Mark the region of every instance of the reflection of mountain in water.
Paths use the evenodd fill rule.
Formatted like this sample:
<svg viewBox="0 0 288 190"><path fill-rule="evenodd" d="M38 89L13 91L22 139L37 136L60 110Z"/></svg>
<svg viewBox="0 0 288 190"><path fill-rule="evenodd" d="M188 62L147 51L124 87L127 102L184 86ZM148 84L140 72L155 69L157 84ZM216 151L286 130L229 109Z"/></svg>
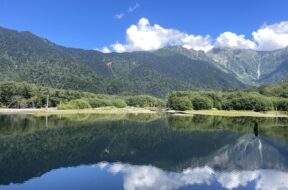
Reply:
<svg viewBox="0 0 288 190"><path fill-rule="evenodd" d="M255 138L255 136L251 134L245 134L237 139L237 141L233 144L229 144L223 147L213 154L212 159L207 161L207 165L208 165L219 170L230 171L235 170L246 170L267 169L288 170L288 158L287 160L288 152L288 147L286 143L281 142L266 138L261 137Z"/></svg>
<svg viewBox="0 0 288 190"><path fill-rule="evenodd" d="M33 177L39 176L53 169L63 167L93 164L103 161L113 162L120 161L126 163L141 165L152 165L168 171L181 171L186 168L191 168L209 166L214 170L230 171L235 169L239 170L272 169L288 171L288 163L285 159L288 155L287 144L284 142L261 137L255 139L252 135L228 130L220 130L214 126L200 126L202 130L197 129L188 131L177 130L169 128L170 124L165 116L161 118L147 122L140 122L126 118L113 121L106 120L83 122L76 126L74 121L65 121L63 127L55 127L59 123L63 124L62 120L53 119L54 126L50 128L36 126L37 130L10 135L0 136L0 184L16 183L23 182ZM174 126L182 126L180 122L174 118ZM32 123L37 123L34 117ZM205 121L200 121L204 125ZM25 123L30 122L26 119Z"/></svg>

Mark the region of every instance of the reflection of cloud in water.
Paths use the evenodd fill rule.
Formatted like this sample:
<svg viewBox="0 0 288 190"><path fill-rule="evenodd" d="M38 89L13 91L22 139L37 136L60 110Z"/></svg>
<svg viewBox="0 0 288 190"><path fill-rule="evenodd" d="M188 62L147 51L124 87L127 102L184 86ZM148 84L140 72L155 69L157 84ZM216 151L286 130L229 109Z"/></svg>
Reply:
<svg viewBox="0 0 288 190"><path fill-rule="evenodd" d="M191 185L209 185L213 183L219 183L223 187L227 189L231 189L240 187L247 186L249 182L255 182L255 189L260 190L288 190L288 174L281 171L273 170L259 170L251 171L219 172L215 171L209 167L205 166L205 167L190 168L186 169L179 173L173 172L166 172L156 167L152 166L135 166L128 164L116 163L103 168L114 175L122 173L124 176L124 188L127 190L132 190L137 189L141 190L152 189L163 190L161 189L169 190L176 189L184 186Z"/></svg>
<svg viewBox="0 0 288 190"><path fill-rule="evenodd" d="M254 171L250 172L251 171L244 171L240 172L236 172L222 173L217 175L217 181L224 187L228 189L236 188L240 186L245 186L250 182L258 178L259 176L257 175L259 174Z"/></svg>
<svg viewBox="0 0 288 190"><path fill-rule="evenodd" d="M103 169L108 166L108 163L106 162L101 162L97 164L99 168L100 167L102 169Z"/></svg>
<svg viewBox="0 0 288 190"><path fill-rule="evenodd" d="M280 172L282 171L272 170L258 170L254 171L247 171L233 172L218 174L216 178L219 183L224 187L228 189L236 188L240 186L245 186L250 182L255 180L255 189L260 190L288 190L288 173Z"/></svg>
<svg viewBox="0 0 288 190"><path fill-rule="evenodd" d="M191 169L184 170L182 173L167 173L162 170L152 166L132 166L132 165L116 163L109 168L109 172L115 174L120 173L124 173L124 186L126 190L141 189L175 189L185 185L198 184L206 183L209 184L213 171L207 167Z"/></svg>

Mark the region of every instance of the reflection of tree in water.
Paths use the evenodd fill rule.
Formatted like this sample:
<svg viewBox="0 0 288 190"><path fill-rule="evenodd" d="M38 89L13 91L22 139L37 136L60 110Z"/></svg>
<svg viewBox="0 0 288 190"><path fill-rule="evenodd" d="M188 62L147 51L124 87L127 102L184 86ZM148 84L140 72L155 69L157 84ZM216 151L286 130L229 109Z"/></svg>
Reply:
<svg viewBox="0 0 288 190"><path fill-rule="evenodd" d="M255 121L253 129L255 137L259 136L258 135L259 130L258 127L258 123L256 122Z"/></svg>
<svg viewBox="0 0 288 190"><path fill-rule="evenodd" d="M197 115L192 117L178 117L174 116L168 118L169 125L172 129L184 131L193 131L197 130L198 131L204 130L214 131L219 129L247 133L253 133L258 136L259 134L259 129L261 126L261 135L269 137L280 138L288 141L288 118L270 118L238 117L231 117L209 116L203 116ZM254 126L256 122L258 126L255 126L255 132L254 130Z"/></svg>
<svg viewBox="0 0 288 190"><path fill-rule="evenodd" d="M3 116L1 120L12 126L16 122L19 128L23 122L28 126L29 131L21 133L21 129L15 134L0 136L0 184L14 182L22 182L32 177L38 176L52 169L83 164L92 164L102 161L117 161L128 162L134 164L151 164L166 170L180 170L192 166L205 165L209 160L226 150L228 144L234 145L238 138L246 142L245 138L241 138L244 132L252 133L251 127L250 123L255 122L250 117L245 125L245 118L228 118L208 116L186 117L161 117L155 118L148 116L143 118L130 116L125 117L115 116L120 118L112 118L104 115L97 118L88 118L87 121L71 117L65 118L49 117L49 126L41 129L41 125L45 125L45 117L36 118L30 116L18 118L9 116L10 120ZM264 120L267 124L275 122ZM242 148L230 153L239 152ZM29 164L29 170L27 170L27 164ZM256 119L258 122L263 120Z"/></svg>
<svg viewBox="0 0 288 190"><path fill-rule="evenodd" d="M76 166L82 164L93 164L102 161L119 161L128 162L136 164L152 164L170 170L184 167L191 164L189 160L203 157L233 141L239 135L220 132L218 133L207 133L204 131L200 133L176 131L168 127L167 118L162 118L148 122L139 122L121 119L114 121L105 120L89 121L85 123L75 125L75 120L65 120L65 127L61 127L64 121L50 118L49 125L54 123L55 127L45 127L41 129L38 128L22 135L18 131L17 135L0 136L0 184L14 182L21 182L28 179L42 174L48 171L59 167ZM41 122L45 126L45 118L39 118ZM211 141L202 141L207 138ZM58 121L60 126L56 128ZM29 170L27 170L27 164L29 164Z"/></svg>

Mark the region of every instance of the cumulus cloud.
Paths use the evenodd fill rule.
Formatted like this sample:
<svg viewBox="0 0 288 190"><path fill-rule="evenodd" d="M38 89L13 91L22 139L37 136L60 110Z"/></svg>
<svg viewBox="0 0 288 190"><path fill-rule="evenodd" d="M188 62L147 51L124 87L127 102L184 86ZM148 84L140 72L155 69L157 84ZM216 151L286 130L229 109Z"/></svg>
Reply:
<svg viewBox="0 0 288 190"><path fill-rule="evenodd" d="M288 47L288 21L284 21L286 22L282 22L270 25L263 26L263 27L252 33L254 40L258 45L257 49L261 50L265 50L270 51L268 50L273 50L286 47L287 45Z"/></svg>
<svg viewBox="0 0 288 190"><path fill-rule="evenodd" d="M246 40L244 35L238 35L234 33L230 32L224 32L216 38L215 46L228 47L233 48L250 49L256 49L256 44L252 41L247 39Z"/></svg>
<svg viewBox="0 0 288 190"><path fill-rule="evenodd" d="M96 48L93 50L97 51L101 51L103 53L111 53L111 50L106 46L105 46L101 49Z"/></svg>
<svg viewBox="0 0 288 190"><path fill-rule="evenodd" d="M104 53L110 53L111 52L108 47L104 46L106 47L104 47L100 50Z"/></svg>
<svg viewBox="0 0 288 190"><path fill-rule="evenodd" d="M284 22L277 23L270 25L265 25L256 31L252 32L252 36L253 36L252 40L246 39L244 35L238 35L234 33L230 32L225 32L220 35L216 38L215 46L224 47L236 48L243 49L251 49L263 51L270 51L282 48L288 46L288 21L282 21Z"/></svg>
<svg viewBox="0 0 288 190"><path fill-rule="evenodd" d="M249 49L270 51L288 46L288 21L278 23L270 25L266 25L257 30L252 33L252 39L247 39L244 35L231 32L224 32L218 36L215 40L208 35L198 35L190 34L171 28L165 28L157 24L152 25L147 18L141 18L138 23L130 26L126 31L126 39L124 43L116 42L110 46L111 50L119 52L146 51L156 50L163 47L169 46L180 45L187 49L200 50L207 52L214 47L225 47L241 49ZM138 3L134 6L130 7L128 11L133 12L139 5ZM106 52L111 51L106 47Z"/></svg>
<svg viewBox="0 0 288 190"><path fill-rule="evenodd" d="M126 51L126 47L118 42L116 42L116 43L111 45L111 46L113 49L115 51L119 53L125 52Z"/></svg>
<svg viewBox="0 0 288 190"><path fill-rule="evenodd" d="M178 45L182 45L187 48L191 49L207 51L214 47L211 44L210 36L199 36L187 34L174 29L170 29L164 28L157 24L153 25L150 24L149 20L145 18L141 18L136 25L132 25L127 29L126 34L126 43L122 44L118 42L111 45L112 49L117 52L132 51L145 50L143 51L155 50L167 46Z"/></svg>

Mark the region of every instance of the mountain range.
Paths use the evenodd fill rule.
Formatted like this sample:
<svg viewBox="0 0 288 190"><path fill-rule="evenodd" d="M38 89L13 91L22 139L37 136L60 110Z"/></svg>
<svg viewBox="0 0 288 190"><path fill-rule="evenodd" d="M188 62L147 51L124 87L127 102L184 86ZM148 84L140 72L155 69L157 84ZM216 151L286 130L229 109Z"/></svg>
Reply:
<svg viewBox="0 0 288 190"><path fill-rule="evenodd" d="M174 90L225 90L242 88L253 85L257 85L265 83L276 83L288 79L288 48L285 48L273 51L257 51L245 49L215 48L207 52L191 50L186 49L180 46L175 46L163 48L155 51L144 51L120 53L104 53L94 50L87 50L63 47L35 35L30 32L20 32L0 27L0 80L24 81L35 84L57 88L80 90L98 93L119 94L123 95L140 94L149 94L161 97L165 97L170 92Z"/></svg>

